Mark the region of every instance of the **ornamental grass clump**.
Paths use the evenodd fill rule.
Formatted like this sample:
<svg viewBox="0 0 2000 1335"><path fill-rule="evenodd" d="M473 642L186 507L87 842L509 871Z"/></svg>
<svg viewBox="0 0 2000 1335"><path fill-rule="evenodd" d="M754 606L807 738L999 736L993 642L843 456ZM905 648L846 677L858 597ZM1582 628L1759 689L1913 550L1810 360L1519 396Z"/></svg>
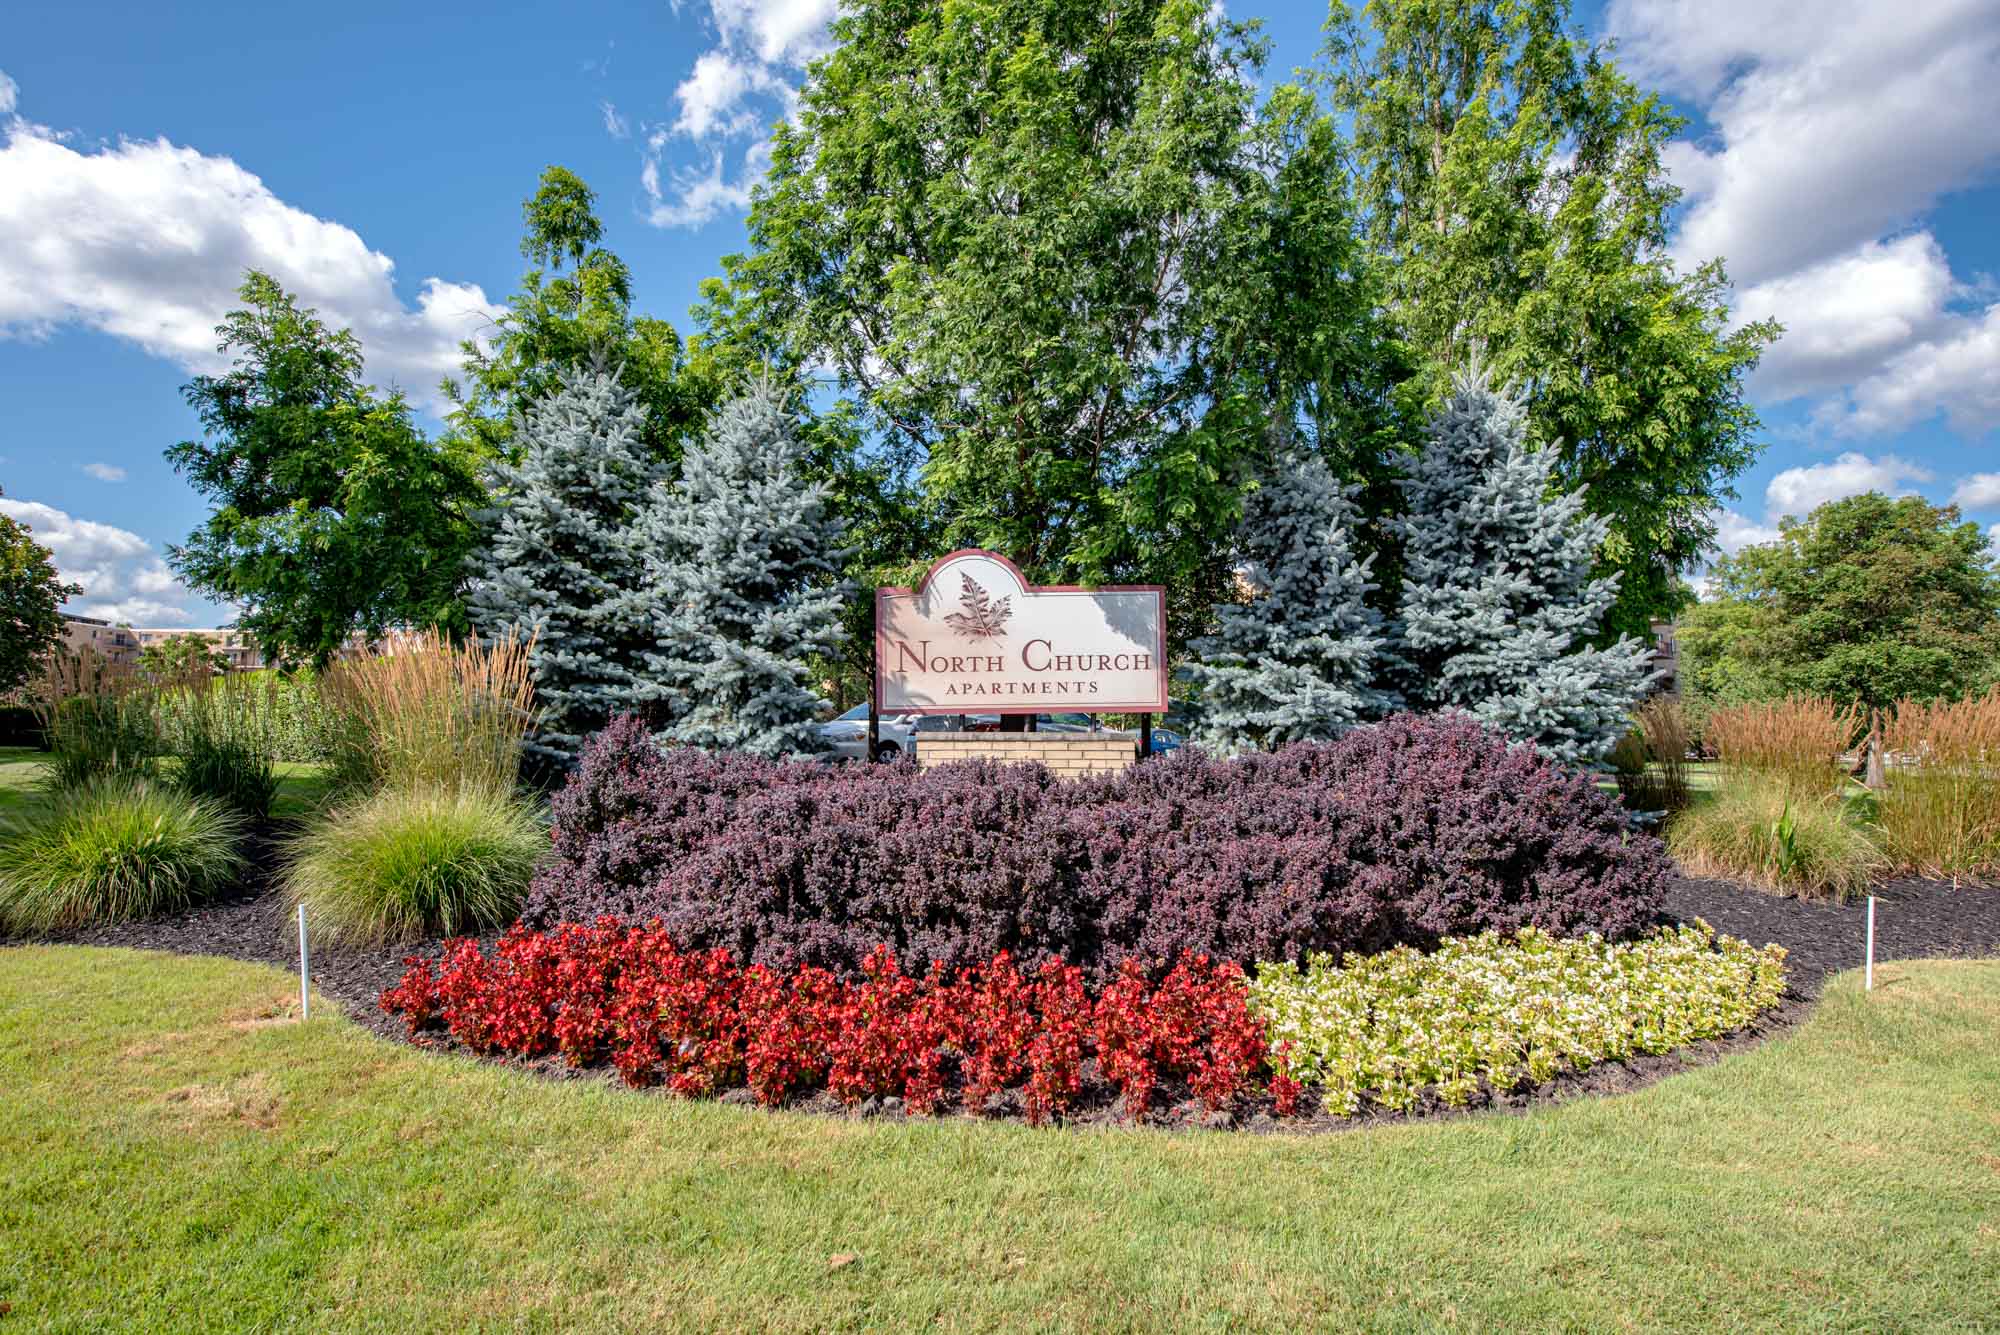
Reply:
<svg viewBox="0 0 2000 1335"><path fill-rule="evenodd" d="M1728 706L1712 710L1704 724L1704 741L1716 751L1724 771L1724 786L1754 779L1780 786L1791 796L1817 800L1842 791L1847 774L1842 757L1861 737L1867 720L1859 706L1842 707L1827 698L1791 695L1785 699Z"/></svg>
<svg viewBox="0 0 2000 1335"><path fill-rule="evenodd" d="M1771 944L1759 950L1696 921L1618 945L1594 936L1564 940L1533 928L1450 939L1428 954L1404 947L1372 956L1314 957L1304 969L1291 964L1262 964L1250 988L1252 1009L1265 1023L1272 1050L1284 1052L1291 1078L1323 1088L1326 1108L1352 1114L1367 1102L1406 1111L1430 1095L1451 1106L1464 1106L1484 1089L1504 1092L1606 1061L1663 1052L1738 1030L1778 1004L1785 991L1784 949Z"/></svg>
<svg viewBox="0 0 2000 1335"><path fill-rule="evenodd" d="M78 787L98 778L116 775L151 776L164 746L158 706L159 693L129 665L116 663L93 651L50 654L32 692L33 707L50 746L49 781L57 790Z"/></svg>
<svg viewBox="0 0 2000 1335"><path fill-rule="evenodd" d="M547 839L535 808L518 796L471 785L457 788L391 787L332 812L293 841L283 884L289 903L306 906L309 929L320 938L353 943L371 943L492 930L513 921Z"/></svg>
<svg viewBox="0 0 2000 1335"><path fill-rule="evenodd" d="M1936 877L1988 876L2000 869L2000 690L1962 701L1900 701L1885 721L1883 743L1892 760L1876 813L1883 846L1890 861L1900 868Z"/></svg>
<svg viewBox="0 0 2000 1335"><path fill-rule="evenodd" d="M1631 729L1613 749L1609 758L1621 797L1634 811L1670 813L1684 809L1692 798L1687 757L1693 742L1693 732L1682 703L1675 697L1662 695L1651 698L1633 712Z"/></svg>
<svg viewBox="0 0 2000 1335"><path fill-rule="evenodd" d="M50 792L0 823L0 925L14 932L39 932L153 916L198 904L230 884L244 864L239 845L245 827L241 816L224 805L144 778L113 774Z"/></svg>
<svg viewBox="0 0 2000 1335"><path fill-rule="evenodd" d="M165 746L175 758L171 771L176 785L194 796L212 798L257 820L268 816L278 785L276 769L280 722L280 688L274 676L266 674L256 679L204 672L187 676L162 692L162 718Z"/></svg>
<svg viewBox="0 0 2000 1335"><path fill-rule="evenodd" d="M1890 866L1857 817L1853 805L1835 796L1805 796L1776 779L1752 777L1732 779L1709 800L1690 807L1675 818L1667 830L1667 844L1675 859L1692 875L1741 881L1767 890L1838 902L1864 893L1870 881Z"/></svg>
<svg viewBox="0 0 2000 1335"><path fill-rule="evenodd" d="M522 739L534 723L534 695L529 656L533 641L506 632L489 641L455 643L434 630L400 638L384 652L339 660L321 679L321 692L330 712L325 744L337 791L354 792L394 786L451 790L474 786L499 794L511 791L519 776Z"/></svg>

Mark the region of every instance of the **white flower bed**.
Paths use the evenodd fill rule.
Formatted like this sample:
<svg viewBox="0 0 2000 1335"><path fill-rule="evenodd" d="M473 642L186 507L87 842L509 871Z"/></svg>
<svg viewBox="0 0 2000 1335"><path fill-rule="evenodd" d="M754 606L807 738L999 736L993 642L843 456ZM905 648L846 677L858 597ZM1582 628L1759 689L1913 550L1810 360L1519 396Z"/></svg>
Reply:
<svg viewBox="0 0 2000 1335"><path fill-rule="evenodd" d="M1267 1024L1274 1053L1282 1050L1294 1079L1323 1086L1327 1109L1357 1112L1365 1095L1392 1109L1410 1109L1429 1088L1453 1106L1467 1103L1484 1081L1499 1090L1546 1081L1565 1068L1581 1071L1598 1061L1663 1052L1738 1029L1778 1003L1785 989L1784 948L1771 944L1760 950L1697 921L1629 943L1609 944L1597 936L1561 940L1531 928L1506 936L1496 933L1447 940L1430 955L1405 947L1372 956L1314 957L1304 971L1291 964L1260 964L1251 987L1251 1005Z"/></svg>

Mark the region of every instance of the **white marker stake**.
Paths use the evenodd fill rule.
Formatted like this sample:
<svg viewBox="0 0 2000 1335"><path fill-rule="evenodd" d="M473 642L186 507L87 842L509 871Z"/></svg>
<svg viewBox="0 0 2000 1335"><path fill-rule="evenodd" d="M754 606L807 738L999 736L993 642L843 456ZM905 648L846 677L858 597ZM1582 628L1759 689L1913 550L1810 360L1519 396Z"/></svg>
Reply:
<svg viewBox="0 0 2000 1335"><path fill-rule="evenodd" d="M300 959L301 989L301 1021L309 1020L309 960L306 930L306 912L304 904L299 904L298 909L298 932Z"/></svg>
<svg viewBox="0 0 2000 1335"><path fill-rule="evenodd" d="M1868 895L1868 985L1861 991L1874 991L1874 895Z"/></svg>

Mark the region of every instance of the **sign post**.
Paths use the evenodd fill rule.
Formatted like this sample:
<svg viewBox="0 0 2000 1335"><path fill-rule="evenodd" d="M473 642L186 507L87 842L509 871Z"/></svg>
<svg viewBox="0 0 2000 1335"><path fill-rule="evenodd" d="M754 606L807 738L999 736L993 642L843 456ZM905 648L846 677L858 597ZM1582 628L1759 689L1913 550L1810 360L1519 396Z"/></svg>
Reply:
<svg viewBox="0 0 2000 1335"><path fill-rule="evenodd" d="M867 761L872 764L880 759L880 721L875 682L879 674L879 644L877 635L871 635L871 684L868 704ZM876 613L879 624L879 605Z"/></svg>

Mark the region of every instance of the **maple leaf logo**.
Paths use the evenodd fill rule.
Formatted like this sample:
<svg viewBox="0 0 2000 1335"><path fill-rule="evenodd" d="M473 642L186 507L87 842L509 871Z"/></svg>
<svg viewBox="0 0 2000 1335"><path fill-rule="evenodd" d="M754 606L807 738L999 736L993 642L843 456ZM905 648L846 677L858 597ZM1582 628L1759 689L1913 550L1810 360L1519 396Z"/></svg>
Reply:
<svg viewBox="0 0 2000 1335"><path fill-rule="evenodd" d="M997 600L990 599L986 591L968 575L962 575L963 587L960 601L963 611L947 615L943 621L961 635L970 639L996 638L1002 635L1010 613L1011 595Z"/></svg>

